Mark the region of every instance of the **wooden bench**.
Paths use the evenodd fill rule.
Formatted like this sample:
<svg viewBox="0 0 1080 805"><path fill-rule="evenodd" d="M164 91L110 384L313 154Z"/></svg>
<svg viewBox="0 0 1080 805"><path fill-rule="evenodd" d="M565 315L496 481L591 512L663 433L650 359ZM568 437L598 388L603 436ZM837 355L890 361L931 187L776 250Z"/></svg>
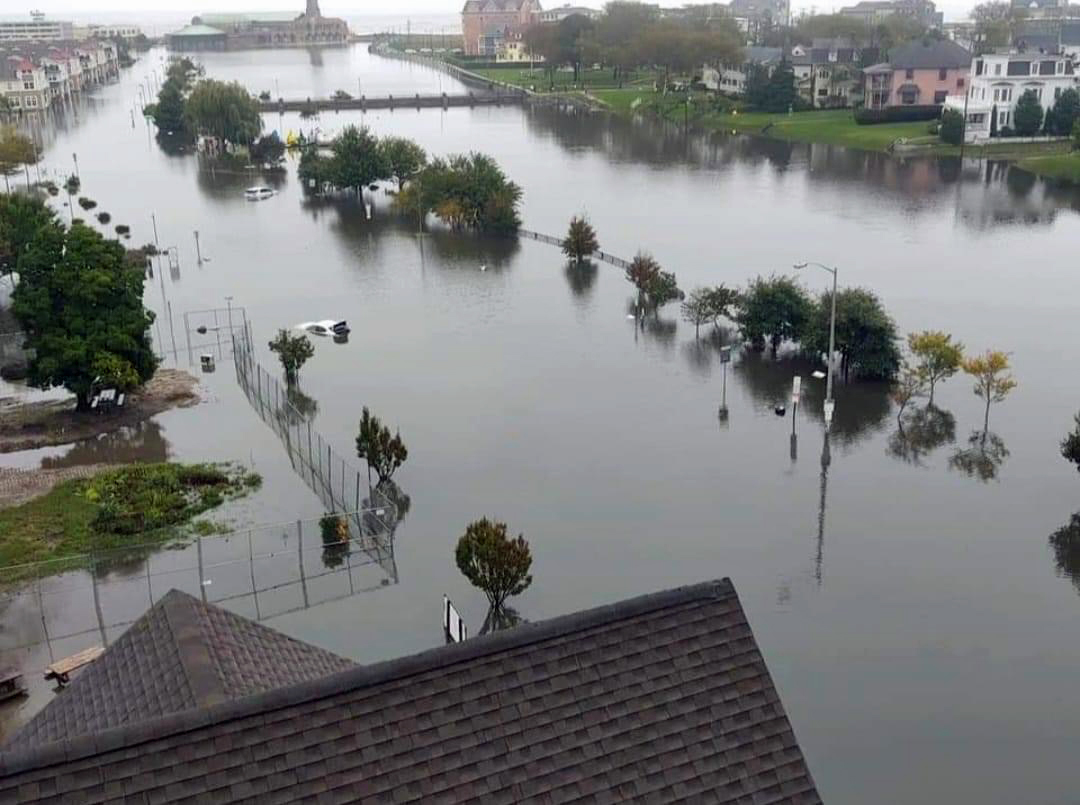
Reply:
<svg viewBox="0 0 1080 805"><path fill-rule="evenodd" d="M93 661L104 652L104 648L96 646L84 650L47 666L44 675L45 679L56 679L60 685L66 684L70 679L70 674Z"/></svg>

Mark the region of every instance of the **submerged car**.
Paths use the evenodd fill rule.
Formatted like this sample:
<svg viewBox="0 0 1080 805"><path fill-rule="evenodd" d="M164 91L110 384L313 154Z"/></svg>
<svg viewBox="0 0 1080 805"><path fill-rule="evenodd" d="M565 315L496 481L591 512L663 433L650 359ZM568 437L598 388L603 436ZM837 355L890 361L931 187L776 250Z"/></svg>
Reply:
<svg viewBox="0 0 1080 805"><path fill-rule="evenodd" d="M350 329L345 320L320 320L322 321L306 322L297 325L295 329L316 335L323 336L333 336L337 337L349 335Z"/></svg>

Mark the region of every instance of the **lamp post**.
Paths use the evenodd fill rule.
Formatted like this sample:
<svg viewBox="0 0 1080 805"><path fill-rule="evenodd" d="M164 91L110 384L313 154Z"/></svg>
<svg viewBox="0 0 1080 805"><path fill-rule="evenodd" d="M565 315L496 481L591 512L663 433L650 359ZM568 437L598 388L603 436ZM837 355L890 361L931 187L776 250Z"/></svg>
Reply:
<svg viewBox="0 0 1080 805"><path fill-rule="evenodd" d="M835 404L833 397L833 359L835 347L836 308L837 286L837 269L817 262L796 263L793 268L800 270L812 266L820 268L830 273L833 279L833 286L831 300L831 311L829 345L827 360L827 376L826 399L824 405L824 417L827 430L831 425Z"/></svg>

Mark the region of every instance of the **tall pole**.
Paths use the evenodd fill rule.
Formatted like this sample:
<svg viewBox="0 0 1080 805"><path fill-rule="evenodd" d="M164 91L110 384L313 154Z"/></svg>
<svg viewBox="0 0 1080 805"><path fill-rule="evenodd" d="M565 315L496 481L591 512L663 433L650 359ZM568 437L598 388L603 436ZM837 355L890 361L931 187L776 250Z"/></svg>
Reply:
<svg viewBox="0 0 1080 805"><path fill-rule="evenodd" d="M966 89L964 109L961 142L960 159L963 159L966 141L966 127L968 120L968 104L972 90L970 83L970 73L969 76ZM960 183L958 181L958 188Z"/></svg>
<svg viewBox="0 0 1080 805"><path fill-rule="evenodd" d="M837 292L837 270L832 268L833 280L833 288L831 300L831 310L830 333L827 378L826 403L832 403L833 399L833 359L835 347L836 308ZM826 417L831 419L831 411Z"/></svg>
<svg viewBox="0 0 1080 805"><path fill-rule="evenodd" d="M73 152L72 157L73 155L73 161L75 169L75 174L77 178L81 179L78 166L77 157L77 153Z"/></svg>

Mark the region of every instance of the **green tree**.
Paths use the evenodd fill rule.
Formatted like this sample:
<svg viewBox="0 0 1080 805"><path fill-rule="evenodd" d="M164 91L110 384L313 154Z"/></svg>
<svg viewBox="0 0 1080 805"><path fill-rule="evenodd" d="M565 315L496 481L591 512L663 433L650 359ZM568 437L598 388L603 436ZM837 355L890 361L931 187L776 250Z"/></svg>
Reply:
<svg viewBox="0 0 1080 805"><path fill-rule="evenodd" d="M29 382L42 390L62 385L76 396L78 411L88 411L95 379L103 369L128 384L149 380L157 365L148 334L154 315L143 307L144 272L130 268L122 245L77 222L67 232L55 221L42 227L18 262L20 281L13 294L13 312L28 335L28 347L36 353L29 367Z"/></svg>
<svg viewBox="0 0 1080 805"><path fill-rule="evenodd" d="M1006 352L989 350L982 355L965 359L962 364L963 371L975 379L974 394L985 401L984 432L988 429L988 422L991 404L1003 401L1010 392L1017 386L1017 382L1010 373L1011 366Z"/></svg>
<svg viewBox="0 0 1080 805"><path fill-rule="evenodd" d="M17 270L17 263L20 256L24 254L41 230L55 224L55 215L42 198L23 193L0 194L0 274L6 274Z"/></svg>
<svg viewBox="0 0 1080 805"><path fill-rule="evenodd" d="M260 135L263 125L258 103L240 83L234 82L228 83L205 78L197 83L184 104L184 119L189 130L197 134L213 136L231 144L248 146Z"/></svg>
<svg viewBox="0 0 1080 805"><path fill-rule="evenodd" d="M1052 108L1047 112L1045 126L1047 133L1056 136L1070 136L1080 113L1080 94L1074 89L1066 89L1058 95Z"/></svg>
<svg viewBox="0 0 1080 805"><path fill-rule="evenodd" d="M298 169L298 175L305 190L314 189L321 190L328 183L332 184L332 167L330 159L320 154L317 145L313 144L302 148Z"/></svg>
<svg viewBox="0 0 1080 805"><path fill-rule="evenodd" d="M496 162L485 154L472 154L433 159L395 199L396 208L404 214L415 215L418 209L433 213L454 229L468 228L494 234L513 234L521 226L517 209L521 196L521 189L508 179Z"/></svg>
<svg viewBox="0 0 1080 805"><path fill-rule="evenodd" d="M508 529L505 523L483 519L468 524L464 535L458 541L455 552L455 558L458 568L471 583L485 594L492 610L500 610L507 598L522 593L532 582L530 571L532 560L530 549L522 534L512 540L508 535Z"/></svg>
<svg viewBox="0 0 1080 805"><path fill-rule="evenodd" d="M709 297L710 290L706 288L696 288L691 291L681 305L681 312L684 320L695 326L695 338L699 338L699 330L701 325L713 321L713 312Z"/></svg>
<svg viewBox="0 0 1080 805"><path fill-rule="evenodd" d="M250 155L253 162L260 164L276 164L283 159L285 152L285 144L275 130L268 135L264 135L250 145Z"/></svg>
<svg viewBox="0 0 1080 805"><path fill-rule="evenodd" d="M424 149L412 140L401 137L388 137L381 140L379 145L389 176L396 180L399 192L405 184L427 164L427 155Z"/></svg>
<svg viewBox="0 0 1080 805"><path fill-rule="evenodd" d="M314 347L305 334L294 334L285 329L280 329L276 337L269 344L269 349L277 354L284 370L287 386L296 385L300 369L315 353Z"/></svg>
<svg viewBox="0 0 1080 805"><path fill-rule="evenodd" d="M683 299L685 295L678 287L675 274L671 272L659 271L651 280L646 289L646 296L650 307L658 314L659 308L669 303Z"/></svg>
<svg viewBox="0 0 1080 805"><path fill-rule="evenodd" d="M1075 415L1075 427L1065 438L1061 444L1061 453L1064 458L1075 465L1080 472L1080 413Z"/></svg>
<svg viewBox="0 0 1080 805"><path fill-rule="evenodd" d="M394 473L407 459L408 453L399 432L394 434L375 416L370 413L366 405L363 409L356 444L357 457L365 460L370 468L376 472L380 485L390 481Z"/></svg>
<svg viewBox="0 0 1080 805"><path fill-rule="evenodd" d="M625 271L626 277L638 290L638 306L656 311L663 305L681 298L683 294L677 287L676 279L673 273L662 271L659 263L650 255L640 251Z"/></svg>
<svg viewBox="0 0 1080 805"><path fill-rule="evenodd" d="M956 374L960 369L963 358L964 347L962 343L954 342L951 335L940 331L925 331L908 335L908 347L917 360L915 370L929 390L929 404L933 406L936 384L946 380Z"/></svg>
<svg viewBox="0 0 1080 805"><path fill-rule="evenodd" d="M570 222L567 235L562 244L562 250L565 255L572 260L579 263L591 256L600 248L595 231L586 216L573 216Z"/></svg>
<svg viewBox="0 0 1080 805"><path fill-rule="evenodd" d="M925 396L926 384L919 371L909 366L905 365L891 391L890 397L898 405L897 420L899 429L903 433L903 415L908 405L918 398Z"/></svg>
<svg viewBox="0 0 1080 805"><path fill-rule="evenodd" d="M841 370L845 379L852 377L887 380L894 377L901 365L901 355L897 343L898 338L894 322L885 311L876 295L867 289L851 288L838 291L836 309L836 350L841 354ZM811 322L803 342L804 349L814 354L827 354L832 303L831 292L826 292L820 298L815 308Z"/></svg>
<svg viewBox="0 0 1080 805"><path fill-rule="evenodd" d="M705 289L708 308L714 327L719 327L719 319L732 317L739 303L739 295L737 291L722 284L714 287Z"/></svg>
<svg viewBox="0 0 1080 805"><path fill-rule="evenodd" d="M737 321L743 338L759 350L768 342L775 357L781 344L785 341L798 341L802 339L814 309L814 304L803 288L792 279L784 276L774 276L767 279L759 277L750 283L745 293L741 295L740 309Z"/></svg>
<svg viewBox="0 0 1080 805"><path fill-rule="evenodd" d="M0 172L6 177L22 169L22 166L37 163L37 152L33 141L28 137L19 133L13 125L0 126Z"/></svg>
<svg viewBox="0 0 1080 805"><path fill-rule="evenodd" d="M943 114L939 130L939 137L944 142L953 145L961 145L964 134L964 124L963 115L958 111L951 109L946 109Z"/></svg>
<svg viewBox="0 0 1080 805"><path fill-rule="evenodd" d="M747 101L752 107L761 111L776 113L784 113L799 106L799 100L795 82L794 70L789 62L785 61L775 67L771 72L759 65L754 66L748 76L747 93Z"/></svg>
<svg viewBox="0 0 1080 805"><path fill-rule="evenodd" d="M332 154L330 167L331 183L339 189L352 188L359 194L366 187L376 182L390 177L390 168L381 151L376 137L372 135L368 128L349 125L333 140L331 147Z"/></svg>
<svg viewBox="0 0 1080 805"><path fill-rule="evenodd" d="M167 80L159 92L157 102L144 108L144 113L151 117L159 132L167 134L175 134L185 131L185 100L180 86L172 80Z"/></svg>
<svg viewBox="0 0 1080 805"><path fill-rule="evenodd" d="M1043 124L1043 109L1034 90L1027 90L1021 94L1017 102L1013 116L1014 128L1017 135L1026 137L1038 134Z"/></svg>

